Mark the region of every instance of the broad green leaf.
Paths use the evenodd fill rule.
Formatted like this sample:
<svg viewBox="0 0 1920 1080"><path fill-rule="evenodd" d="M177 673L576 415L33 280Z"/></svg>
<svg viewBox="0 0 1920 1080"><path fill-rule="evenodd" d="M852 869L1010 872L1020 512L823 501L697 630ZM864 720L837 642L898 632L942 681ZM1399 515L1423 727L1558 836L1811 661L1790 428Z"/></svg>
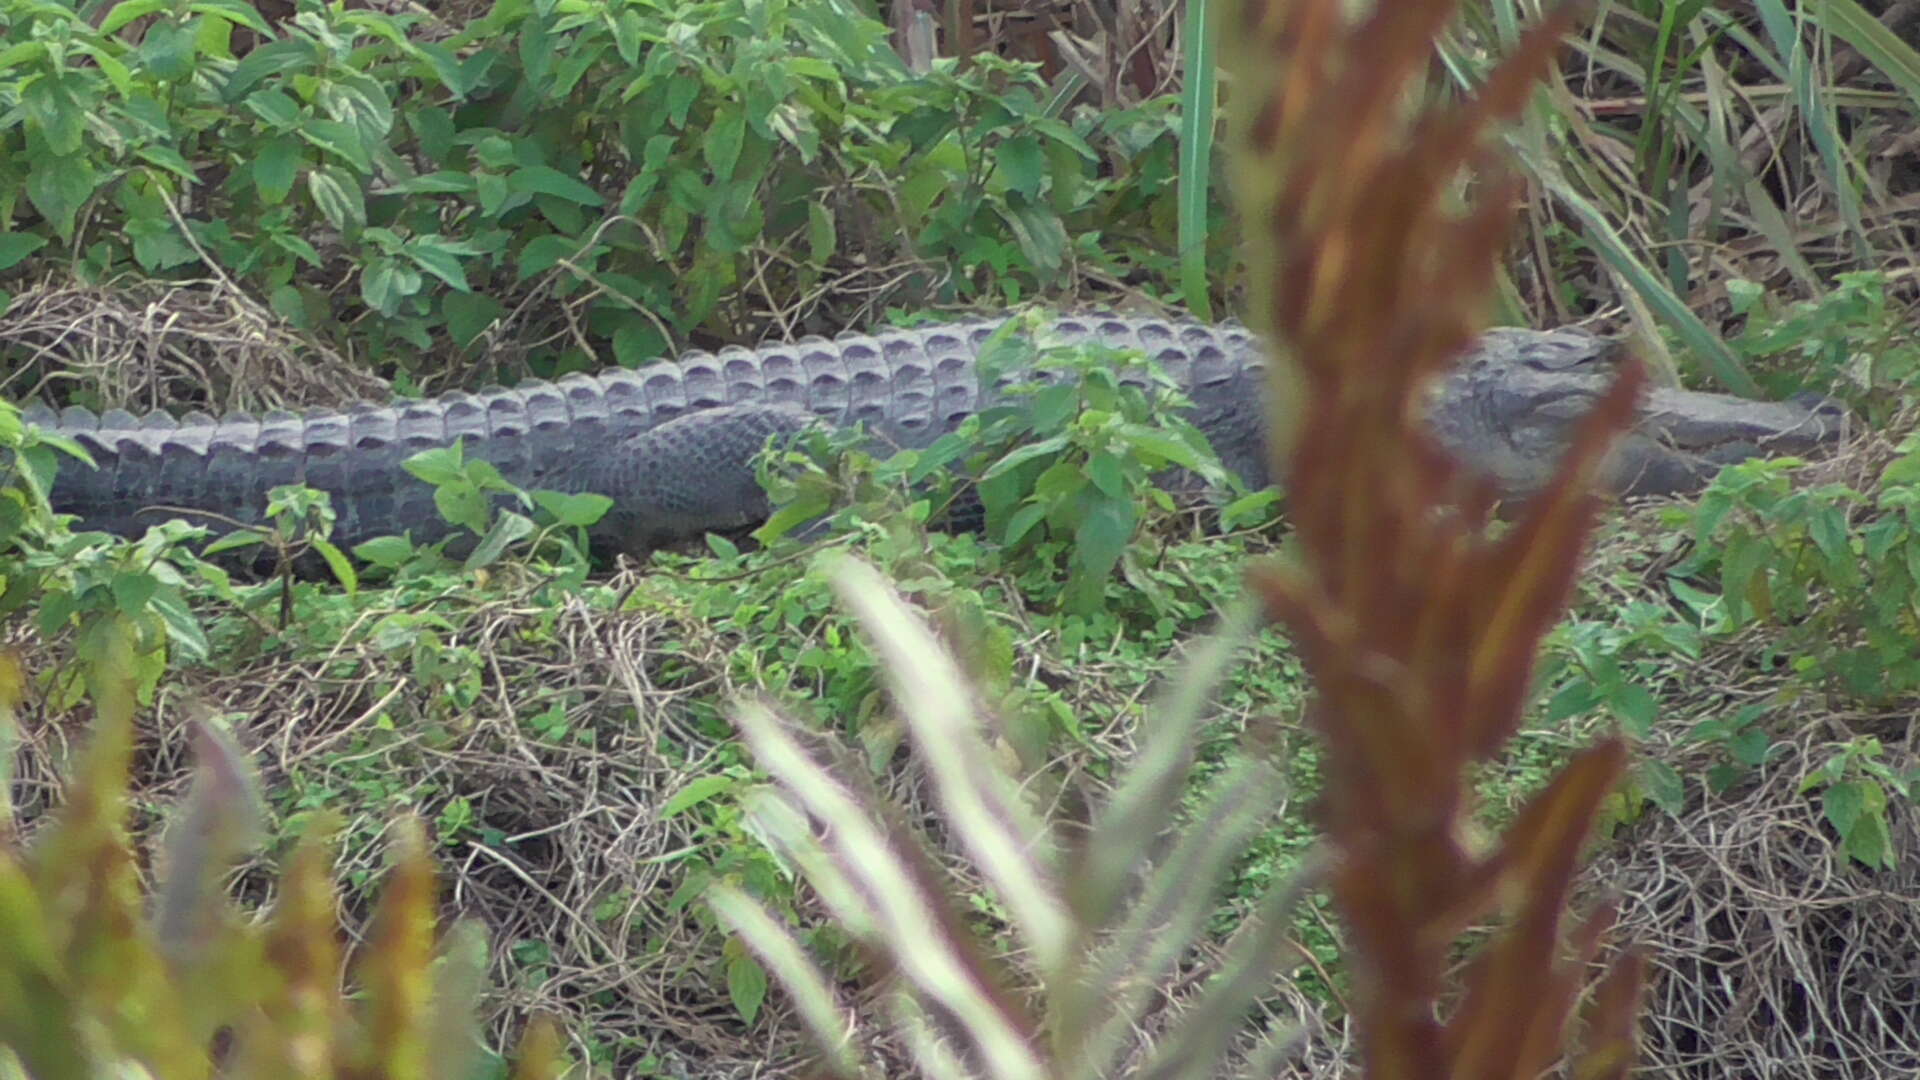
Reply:
<svg viewBox="0 0 1920 1080"><path fill-rule="evenodd" d="M467 292L451 292L443 294L440 300L448 331L456 343L464 347L479 338L504 311L502 305L492 297L481 293Z"/></svg>
<svg viewBox="0 0 1920 1080"><path fill-rule="evenodd" d="M1645 739L1652 731L1658 715L1658 702L1647 688L1637 683L1623 683L1611 689L1608 695L1608 703L1611 710L1631 735L1638 739Z"/></svg>
<svg viewBox="0 0 1920 1080"><path fill-rule="evenodd" d="M1028 134L1006 140L998 149L994 158L1000 174L1014 191L1031 200L1038 200L1041 194L1042 182L1045 177L1046 159L1036 138Z"/></svg>
<svg viewBox="0 0 1920 1080"><path fill-rule="evenodd" d="M1753 726L1728 739L1726 744L1730 753L1740 764L1752 767L1763 765L1773 744L1767 731Z"/></svg>
<svg viewBox="0 0 1920 1080"><path fill-rule="evenodd" d="M192 73L196 41L193 32L171 20L159 20L148 26L136 55L140 64L148 74L164 82L178 82Z"/></svg>
<svg viewBox="0 0 1920 1080"><path fill-rule="evenodd" d="M1848 837L1856 827L1866 807L1865 784L1859 780L1831 784L1822 794L1822 806L1824 815L1843 838Z"/></svg>
<svg viewBox="0 0 1920 1080"><path fill-rule="evenodd" d="M464 193L475 191L476 178L470 174L452 171L439 171L413 177L376 188L374 194L384 195Z"/></svg>
<svg viewBox="0 0 1920 1080"><path fill-rule="evenodd" d="M1896 865L1898 858L1897 852L1891 840L1888 824L1884 815L1865 815L1857 821L1854 829L1846 836L1846 849L1849 855L1872 869L1887 869Z"/></svg>
<svg viewBox="0 0 1920 1080"><path fill-rule="evenodd" d="M727 184L733 182L733 167L739 164L739 152L747 140L747 117L740 111L729 111L716 119L701 142L701 154L712 171L712 184Z"/></svg>
<svg viewBox="0 0 1920 1080"><path fill-rule="evenodd" d="M178 151L169 146L154 144L146 144L136 148L135 153L141 159L158 166L189 184L199 183L199 178L192 166Z"/></svg>
<svg viewBox="0 0 1920 1080"><path fill-rule="evenodd" d="M1010 199L1007 205L997 208L999 215L1013 233L1023 254L1044 278L1063 267L1068 244L1065 227L1060 217L1044 204L1028 203L1020 199Z"/></svg>
<svg viewBox="0 0 1920 1080"><path fill-rule="evenodd" d="M0 271L11 268L48 243L47 238L32 233L0 232Z"/></svg>
<svg viewBox="0 0 1920 1080"><path fill-rule="evenodd" d="M362 132L353 124L309 115L298 129L300 136L315 146L341 160L363 175L373 172L372 163Z"/></svg>
<svg viewBox="0 0 1920 1080"><path fill-rule="evenodd" d="M0 51L0 72L10 71L14 68L40 61L47 58L50 50L43 41L28 41L16 44Z"/></svg>
<svg viewBox="0 0 1920 1080"><path fill-rule="evenodd" d="M783 102L768 115L768 123L776 136L798 150L803 164L812 165L818 156L821 138L814 114L808 110Z"/></svg>
<svg viewBox="0 0 1920 1080"><path fill-rule="evenodd" d="M657 820L670 819L716 796L733 791L739 786L739 782L729 775L708 775L692 779L678 789L661 804L656 813Z"/></svg>
<svg viewBox="0 0 1920 1080"><path fill-rule="evenodd" d="M1137 511L1132 502L1124 500L1101 500L1094 505L1076 531L1074 559L1092 577L1103 579L1111 572L1132 538L1137 520Z"/></svg>
<svg viewBox="0 0 1920 1080"><path fill-rule="evenodd" d="M458 258L444 249L430 244L413 243L404 248L404 254L417 265L460 292L471 292L466 276L464 267Z"/></svg>
<svg viewBox="0 0 1920 1080"><path fill-rule="evenodd" d="M1125 499L1129 498L1125 477L1125 468L1120 458L1111 452L1103 450L1092 455L1087 461L1086 474L1103 494L1113 499Z"/></svg>
<svg viewBox="0 0 1920 1080"><path fill-rule="evenodd" d="M1209 459L1187 441L1146 426L1129 422L1120 425L1119 434L1130 443L1176 465L1203 474L1219 468L1217 462Z"/></svg>
<svg viewBox="0 0 1920 1080"><path fill-rule="evenodd" d="M1566 684L1549 699L1543 710L1543 719L1548 723L1557 723L1568 718L1584 714L1596 708L1600 702L1600 694L1592 682L1585 678L1576 678Z"/></svg>
<svg viewBox="0 0 1920 1080"><path fill-rule="evenodd" d="M91 162L85 155L77 155L47 158L36 162L27 177L26 191L36 209L53 224L63 239L73 236L76 212L92 195L97 185L97 177Z"/></svg>
<svg viewBox="0 0 1920 1080"><path fill-rule="evenodd" d="M1057 453L1069 444L1066 435L1057 435L1039 441L1014 448L994 462L979 478L983 481L996 478L1033 459Z"/></svg>
<svg viewBox="0 0 1920 1080"><path fill-rule="evenodd" d="M299 125L301 118L301 108L294 99L279 89L268 88L251 94L245 99L245 106L258 117L273 127L284 130L292 130Z"/></svg>
<svg viewBox="0 0 1920 1080"><path fill-rule="evenodd" d="M1047 514L1047 507L1039 504L1030 504L1020 508L1010 519L1002 542L1010 546L1020 543L1032 529L1043 521Z"/></svg>
<svg viewBox="0 0 1920 1080"><path fill-rule="evenodd" d="M419 292L423 282L420 274L392 259L381 257L370 261L361 275L361 296L368 304L383 314L391 316L398 312L403 301Z"/></svg>
<svg viewBox="0 0 1920 1080"><path fill-rule="evenodd" d="M360 188L344 170L330 164L309 169L307 176L308 191L315 203L332 226L343 233L357 233L367 223L364 199Z"/></svg>
<svg viewBox="0 0 1920 1080"><path fill-rule="evenodd" d="M1648 798L1669 815L1678 817L1685 811L1685 781L1677 769L1667 762L1654 759L1650 759L1642 763L1639 773Z"/></svg>
<svg viewBox="0 0 1920 1080"><path fill-rule="evenodd" d="M1045 469L1033 483L1033 493L1036 500L1049 505L1056 512L1067 511L1074 501L1089 488L1091 481L1076 461L1060 459Z"/></svg>
<svg viewBox="0 0 1920 1080"><path fill-rule="evenodd" d="M374 80L363 77L348 77L324 85L316 100L333 119L353 129L365 145L381 144L392 129L394 121L394 110L382 87Z"/></svg>
<svg viewBox="0 0 1920 1080"><path fill-rule="evenodd" d="M486 172L473 173L475 191L482 213L489 218L496 218L505 212L510 200L526 201L527 195L515 195L510 189L506 178L497 174Z"/></svg>
<svg viewBox="0 0 1920 1080"><path fill-rule="evenodd" d="M168 636L183 659L195 662L205 661L211 654L211 648L198 620L182 596L170 586L163 585L155 590L147 602L149 608L159 615L166 627Z"/></svg>
<svg viewBox="0 0 1920 1080"><path fill-rule="evenodd" d="M592 187L549 166L540 165L516 169L507 179L509 187L514 191L552 195L584 206L597 207L604 205L604 199Z"/></svg>
<svg viewBox="0 0 1920 1080"><path fill-rule="evenodd" d="M533 500L561 525L574 528L587 528L599 522L614 505L614 500L604 495L593 493L565 493L549 491L537 491L532 493Z"/></svg>
<svg viewBox="0 0 1920 1080"><path fill-rule="evenodd" d="M404 536L385 536L369 540L355 546L352 551L356 557L371 565L389 568L398 567L413 555L413 544Z"/></svg>
<svg viewBox="0 0 1920 1080"><path fill-rule="evenodd" d="M1068 379L1046 387L1033 394L1029 399L1028 409L1034 431L1045 434L1058 432L1068 424L1079 405L1081 388L1074 380Z"/></svg>
<svg viewBox="0 0 1920 1080"><path fill-rule="evenodd" d="M491 565L513 544L533 534L537 529L535 523L525 515L509 511L502 511L462 566L469 571ZM478 516L484 521L485 503L482 498ZM441 493L449 489L443 489L435 494L437 504ZM461 499L462 505L468 505L468 500Z"/></svg>
<svg viewBox="0 0 1920 1080"><path fill-rule="evenodd" d="M744 1022L750 1025L754 1023L766 996L768 988L768 980L765 970L751 956L741 955L729 961L727 971L729 997Z"/></svg>
<svg viewBox="0 0 1920 1080"><path fill-rule="evenodd" d="M170 0L124 0L112 8L99 25L99 31L103 34L111 35L132 21L172 7ZM6 66L0 62L0 68Z"/></svg>
<svg viewBox="0 0 1920 1080"><path fill-rule="evenodd" d="M223 99L230 105L246 97L264 78L313 64L316 59L314 46L305 39L288 39L270 43L256 48L237 64L229 75L222 93Z"/></svg>
<svg viewBox="0 0 1920 1080"><path fill-rule="evenodd" d="M265 544L266 536L257 530L247 529L230 532L211 541L202 549L201 554L208 557L233 551L257 547Z"/></svg>
<svg viewBox="0 0 1920 1080"><path fill-rule="evenodd" d="M838 239L832 209L821 200L808 203L809 227L808 231L809 255L813 262L824 265L838 252Z"/></svg>
<svg viewBox="0 0 1920 1080"><path fill-rule="evenodd" d="M638 65L644 27L639 13L630 8L621 11L617 17L610 17L608 21L613 32L616 50L624 64L630 68Z"/></svg>
<svg viewBox="0 0 1920 1080"><path fill-rule="evenodd" d="M436 487L434 498L437 510L443 519L450 523L480 534L486 532L488 501L478 489L463 484Z"/></svg>
<svg viewBox="0 0 1920 1080"><path fill-rule="evenodd" d="M187 11L197 14L213 15L239 25L247 27L263 37L273 37L272 30L253 5L239 0L191 0L187 5Z"/></svg>
<svg viewBox="0 0 1920 1080"><path fill-rule="evenodd" d="M304 158L304 149L300 139L290 134L280 136L266 143L254 158L252 164L252 174L255 185L264 203L278 206L291 192Z"/></svg>
<svg viewBox="0 0 1920 1080"><path fill-rule="evenodd" d="M1845 587L1857 584L1860 570L1858 562L1851 548L1851 541L1844 510L1840 506L1826 505L1810 513L1807 523L1810 534L1828 563L1829 571L1837 585Z"/></svg>
<svg viewBox="0 0 1920 1080"><path fill-rule="evenodd" d="M546 234L534 238L522 251L518 259L516 281L523 281L551 269L563 259L574 258L578 252L578 242L569 237Z"/></svg>
<svg viewBox="0 0 1920 1080"><path fill-rule="evenodd" d="M321 258L316 248L302 237L290 233L276 232L271 238L274 245L296 256L311 266L317 267L321 265Z"/></svg>
<svg viewBox="0 0 1920 1080"><path fill-rule="evenodd" d="M76 93L82 85L76 77L66 71L30 80L19 91L19 103L57 160L81 157L86 125L87 106ZM45 167L44 162L35 162L29 178Z"/></svg>
<svg viewBox="0 0 1920 1080"><path fill-rule="evenodd" d="M311 537L309 541L315 551L319 553L326 562L335 579L350 596L357 594L358 580L357 572L343 551L331 541L323 537Z"/></svg>

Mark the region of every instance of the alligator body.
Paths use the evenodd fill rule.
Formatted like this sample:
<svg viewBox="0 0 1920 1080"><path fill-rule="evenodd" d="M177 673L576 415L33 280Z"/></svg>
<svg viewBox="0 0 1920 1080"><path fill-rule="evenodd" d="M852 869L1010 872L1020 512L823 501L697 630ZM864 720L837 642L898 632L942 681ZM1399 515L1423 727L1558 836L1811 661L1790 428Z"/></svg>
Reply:
<svg viewBox="0 0 1920 1080"><path fill-rule="evenodd" d="M884 444L922 448L998 397L1000 386L982 388L975 358L1002 318L990 319L692 354L656 364L478 393L293 414L206 416L30 409L27 419L80 441L97 460L98 470L67 462L54 487L54 506L92 529L137 536L163 515L140 512L153 506L208 511L246 522L259 522L269 489L298 482L330 492L337 515L336 541L346 545L401 531L428 542L446 535L429 486L402 469L408 456L463 439L469 457L485 458L520 488L602 493L616 503L594 539L631 552L753 524L769 512L750 463L769 435L821 422L844 427L859 423ZM1434 391L1429 423L1441 442L1515 496L1533 491L1549 476L1570 428L1610 382L1615 343L1583 332L1493 330ZM1682 492L1698 487L1723 463L1769 451L1801 452L1836 436L1840 413L1816 402L1776 403L1662 389L1649 392L1637 428L1623 438L1609 466L1607 486L1628 495ZM1128 317L1078 316L1057 318L1044 341L1098 341L1153 357L1193 399L1192 419L1229 467L1254 488L1266 485L1262 346L1245 328Z"/></svg>

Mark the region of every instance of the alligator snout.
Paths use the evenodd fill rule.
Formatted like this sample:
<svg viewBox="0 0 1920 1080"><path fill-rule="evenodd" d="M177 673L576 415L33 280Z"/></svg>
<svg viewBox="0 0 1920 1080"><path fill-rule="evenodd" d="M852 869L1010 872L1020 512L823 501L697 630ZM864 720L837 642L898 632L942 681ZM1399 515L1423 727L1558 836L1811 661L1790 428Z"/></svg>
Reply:
<svg viewBox="0 0 1920 1080"><path fill-rule="evenodd" d="M1716 394L1658 388L1650 393L1644 414L1647 430L1671 445L1682 449L1707 450L1729 444L1754 443L1770 453L1801 453L1835 441L1842 435L1848 415L1843 404L1818 394L1804 394L1779 402L1757 401Z"/></svg>
<svg viewBox="0 0 1920 1080"><path fill-rule="evenodd" d="M1838 444L1848 428L1849 413L1839 401L1817 394L1802 394L1785 401L1757 401L1725 395L1660 388L1649 393L1638 429L1618 443L1608 470L1611 486L1625 496L1679 495L1702 488L1722 467L1762 455L1803 454Z"/></svg>

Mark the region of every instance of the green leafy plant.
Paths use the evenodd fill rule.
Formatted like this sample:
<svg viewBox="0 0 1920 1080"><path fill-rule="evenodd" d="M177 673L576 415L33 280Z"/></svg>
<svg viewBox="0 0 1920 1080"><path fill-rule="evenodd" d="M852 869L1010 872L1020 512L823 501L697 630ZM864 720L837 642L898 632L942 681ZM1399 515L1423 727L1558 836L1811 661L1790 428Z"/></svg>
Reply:
<svg viewBox="0 0 1920 1080"><path fill-rule="evenodd" d="M1912 802L1920 781L1920 769L1899 769L1887 761L1886 750L1878 739L1863 737L1847 743L1801 781L1800 792L1818 791L1825 818L1840 835L1846 854L1871 869L1891 869L1897 860L1888 817L1890 795Z"/></svg>
<svg viewBox="0 0 1920 1080"><path fill-rule="evenodd" d="M1920 684L1920 659L1911 646L1916 596L1920 596L1920 581L1911 562L1911 518L1920 498L1920 444L1910 439L1881 473L1877 492L1869 496L1840 484L1795 487L1787 481L1796 462L1789 458L1745 463L1725 469L1704 494L1690 518L1696 549L1672 571L1676 593L1696 611L1711 633L1730 634L1757 623L1783 627L1794 667L1811 679L1830 680L1850 695L1871 701L1892 699ZM1704 591L1691 583L1705 578L1716 587Z"/></svg>
<svg viewBox="0 0 1920 1080"><path fill-rule="evenodd" d="M1122 350L1047 344L1043 311L1009 320L982 349L978 365L984 385L1008 379L1003 401L968 418L924 450L905 450L878 461L856 433L806 435L797 451L763 466L760 475L776 510L755 538L773 540L838 506L837 527L874 529L935 524L977 525L1014 560L1031 563L1042 577L1063 576L1061 607L1070 614L1087 615L1109 608L1108 588L1116 567L1139 594L1163 610L1168 597L1141 567L1150 554L1141 540L1148 513L1176 511L1177 496L1207 489L1238 494L1219 511L1224 522L1242 521L1273 504L1273 492L1244 493L1198 430L1179 413L1189 403L1166 372ZM1045 378L1020 380L1027 372L1045 372Z"/></svg>
<svg viewBox="0 0 1920 1080"><path fill-rule="evenodd" d="M991 381L1008 371L1056 369L1059 374L1044 383L1013 387L1014 402L983 411L969 435L989 450L975 472L988 535L1012 549L1030 551L1044 562L1060 562L1066 571L1065 610L1082 614L1103 608L1109 578L1124 563L1127 578L1139 588L1143 578L1132 564L1144 508L1175 509L1174 497L1160 485L1163 478L1178 472L1185 487L1232 491L1236 486L1202 434L1178 413L1187 402L1170 377L1149 363L1144 387L1125 380L1121 373L1140 362L1114 349L1034 347L1027 338L1014 337L1012 322L981 351L981 379Z"/></svg>
<svg viewBox="0 0 1920 1080"><path fill-rule="evenodd" d="M83 663L98 663L122 633L134 642L130 661L141 700L148 701L163 674L172 651L191 659L204 659L210 652L204 629L190 609L184 594L190 581L181 569L195 564L183 545L202 531L178 522L167 522L133 543L96 533L72 534L48 504L48 495L62 455L76 460L65 467L91 462L78 444L24 423L15 407L0 402L0 518L0 615L32 609L37 631L48 640L70 631L76 635L76 654ZM51 698L65 707L76 702L85 687L81 667L68 667L45 673Z"/></svg>
<svg viewBox="0 0 1920 1080"><path fill-rule="evenodd" d="M565 9L507 0L442 37L422 32L421 15L309 6L271 23L241 0L201 4L122 0L95 22L63 4L24 5L0 22L0 99L22 105L0 118L0 148L16 166L0 173L0 206L33 210L0 239L0 271L71 249L84 277L223 275L266 296L277 314L316 335L341 332L406 375L424 354L468 347L502 331L534 343L523 369L546 377L613 359L631 365L656 356L696 329L723 334L762 301L863 278L862 268L904 261L911 272L887 287L899 300L1021 300L1091 265L1123 277L1137 263L1170 280L1175 136L1166 100L1113 114L1066 111L1028 65L984 55L963 67L911 74L886 43L886 27L851 5L628 0ZM1201 245L1194 257L1220 262L1226 245Z"/></svg>
<svg viewBox="0 0 1920 1080"><path fill-rule="evenodd" d="M1870 425L1879 429L1910 397L1920 375L1920 350L1907 331L1910 318L1888 295L1886 272L1874 270L1841 273L1832 289L1810 300L1786 304L1753 281L1730 280L1727 284L1734 314L1746 318L1740 334L1728 342L1739 354L1767 367L1759 378L1771 392L1833 389Z"/></svg>

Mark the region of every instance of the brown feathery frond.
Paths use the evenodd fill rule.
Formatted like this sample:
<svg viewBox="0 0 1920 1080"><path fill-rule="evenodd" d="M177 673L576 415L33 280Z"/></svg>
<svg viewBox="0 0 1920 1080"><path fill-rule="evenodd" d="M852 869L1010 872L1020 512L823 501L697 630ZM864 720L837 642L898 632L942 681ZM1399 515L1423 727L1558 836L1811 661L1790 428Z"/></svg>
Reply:
<svg viewBox="0 0 1920 1080"><path fill-rule="evenodd" d="M1600 804L1624 770L1625 747L1611 740L1586 751L1530 803L1506 838L1487 853L1462 840L1471 810L1464 769L1496 752L1521 722L1539 639L1563 612L1597 503L1589 493L1613 437L1631 420L1642 380L1632 369L1584 421L1552 480L1500 538L1490 536L1492 489L1445 453L1420 426L1424 394L1478 331L1518 192L1485 144L1489 127L1517 116L1573 23L1573 5L1559 5L1527 31L1474 95L1457 104L1417 108L1434 40L1456 12L1453 0L1393 0L1351 17L1343 0L1229 3L1222 53L1247 101L1239 106L1234 179L1250 242L1255 322L1276 341L1276 474L1286 477L1298 562L1257 568L1251 578L1268 611L1291 630L1321 695L1310 718L1329 746L1324 822L1338 859L1330 888L1349 929L1366 1075L1374 1077L1533 1077L1557 1060L1610 912L1595 913L1569 936L1564 915L1579 854ZM1635 969L1618 969L1589 1023L1599 1040L1579 1066L1607 1073L1630 1062ZM1508 923L1452 989L1445 976L1457 935L1498 910ZM1479 201L1464 211L1451 205L1469 182Z"/></svg>

